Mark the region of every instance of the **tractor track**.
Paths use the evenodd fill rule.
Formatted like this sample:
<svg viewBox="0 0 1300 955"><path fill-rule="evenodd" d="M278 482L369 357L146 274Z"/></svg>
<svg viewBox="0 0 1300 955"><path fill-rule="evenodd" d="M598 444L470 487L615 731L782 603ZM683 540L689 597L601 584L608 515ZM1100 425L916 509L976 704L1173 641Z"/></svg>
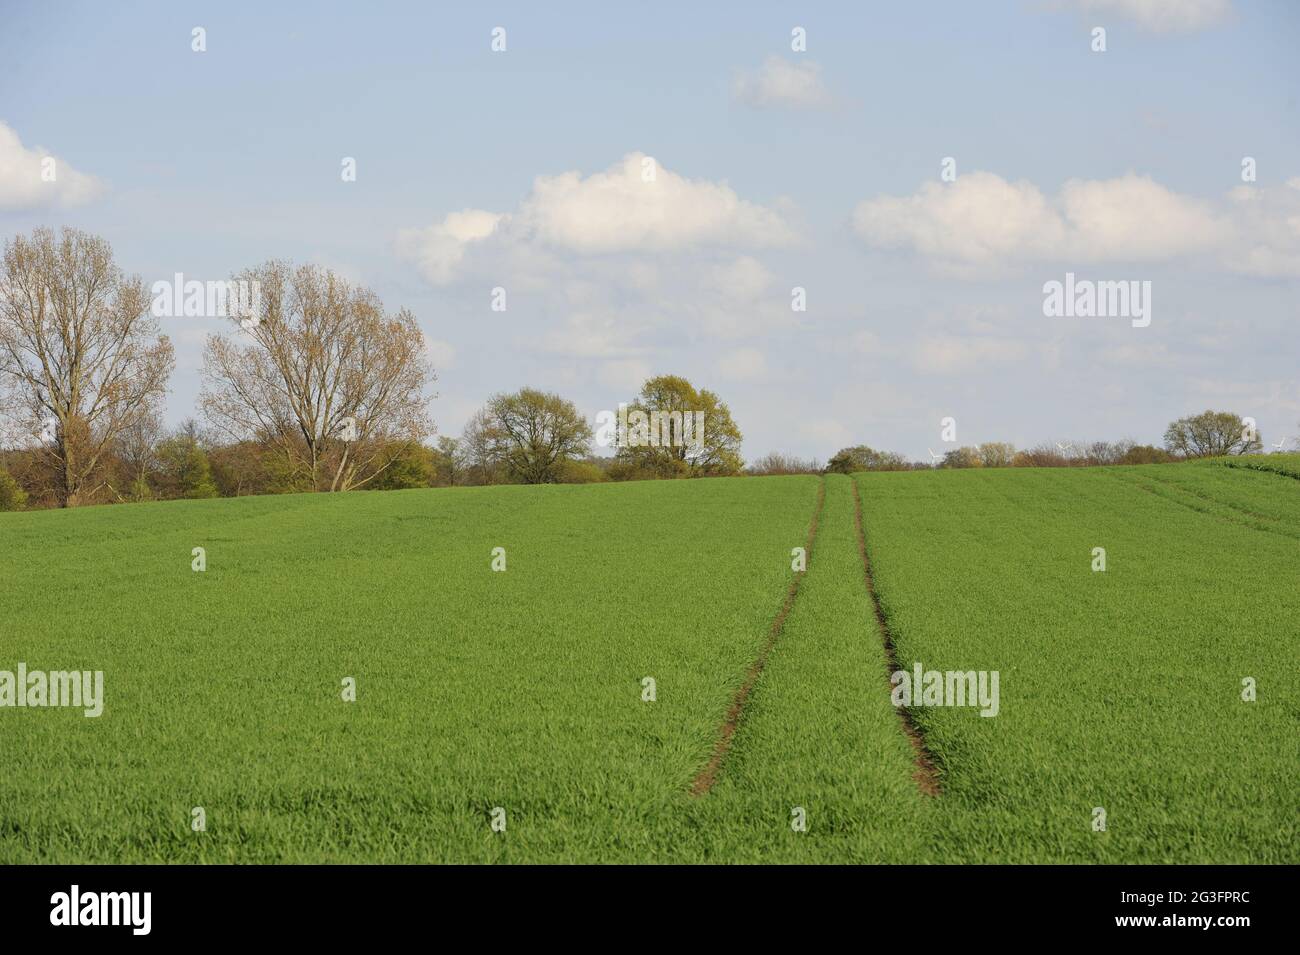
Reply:
<svg viewBox="0 0 1300 955"><path fill-rule="evenodd" d="M805 548L805 571L796 573L788 588L783 602L770 627L767 639L757 657L747 670L742 684L734 696L718 733L717 741L709 760L693 779L689 791L691 796L698 797L707 794L716 782L731 745L747 701L765 666L771 651L782 633L785 622L794 605L801 583L811 565L814 543L825 498L826 481L823 476L820 480L813 516L808 530Z"/></svg>
<svg viewBox="0 0 1300 955"><path fill-rule="evenodd" d="M857 544L863 567L865 585L871 600L886 656L886 686L891 690L890 676L900 668L894 638L877 593L866 546L860 494L856 480L851 478L854 501ZM913 778L922 795L939 796L942 792L938 762L927 746L923 732L906 707L896 707L904 733L913 749L914 757Z"/></svg>

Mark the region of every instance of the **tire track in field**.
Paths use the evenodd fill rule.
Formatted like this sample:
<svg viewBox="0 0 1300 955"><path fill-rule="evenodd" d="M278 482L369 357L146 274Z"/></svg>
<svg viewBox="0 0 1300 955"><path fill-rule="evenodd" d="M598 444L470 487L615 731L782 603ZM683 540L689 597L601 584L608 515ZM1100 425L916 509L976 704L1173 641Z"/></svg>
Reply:
<svg viewBox="0 0 1300 955"><path fill-rule="evenodd" d="M1110 475L1128 485L1160 499L1215 520L1261 532L1269 533L1293 539L1300 539L1300 533L1285 521L1252 512L1213 497L1193 492L1165 480L1153 479L1153 484L1142 483L1143 479L1135 475L1132 479L1110 471ZM1201 506L1176 495L1179 493L1185 494L1197 500L1204 500L1238 512L1250 515L1254 520L1242 519L1213 511L1207 506ZM1283 527L1274 527L1263 524L1260 520L1268 520L1280 523Z"/></svg>
<svg viewBox="0 0 1300 955"><path fill-rule="evenodd" d="M886 656L886 686L892 691L892 684L889 679L890 675L900 669L898 662L895 641L875 588L874 580L866 547L860 494L856 479L851 478L854 499L856 534L859 553L863 567L865 585L871 600ZM942 791L937 760L926 745L923 733L907 708L901 706L896 708L899 715L903 731L913 749L915 768L913 778L922 794L928 796L939 796Z"/></svg>
<svg viewBox="0 0 1300 955"><path fill-rule="evenodd" d="M820 478L816 502L805 545L805 572L796 573L787 590L784 601L770 627L767 639L758 656L747 670L743 683L734 696L718 733L718 738L710 759L694 778L689 789L691 795L697 797L707 794L716 781L729 750L746 703L764 668L771 651L783 630L785 621L794 605L802 579L810 571L814 543L825 497L825 477Z"/></svg>

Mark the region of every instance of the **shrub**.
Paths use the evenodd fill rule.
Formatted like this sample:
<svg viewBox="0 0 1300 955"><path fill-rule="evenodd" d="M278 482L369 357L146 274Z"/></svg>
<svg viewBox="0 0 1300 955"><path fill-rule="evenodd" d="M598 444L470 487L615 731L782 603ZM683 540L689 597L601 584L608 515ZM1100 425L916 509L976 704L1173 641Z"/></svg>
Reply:
<svg viewBox="0 0 1300 955"><path fill-rule="evenodd" d="M25 506L27 499L26 493L17 482L7 471L0 469L0 512L21 510Z"/></svg>

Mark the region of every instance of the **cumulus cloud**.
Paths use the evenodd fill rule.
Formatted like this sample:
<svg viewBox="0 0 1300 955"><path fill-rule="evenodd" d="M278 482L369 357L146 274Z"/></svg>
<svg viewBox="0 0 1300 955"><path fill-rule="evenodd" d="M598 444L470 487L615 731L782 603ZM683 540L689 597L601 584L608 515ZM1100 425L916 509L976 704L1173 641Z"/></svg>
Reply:
<svg viewBox="0 0 1300 955"><path fill-rule="evenodd" d="M742 255L732 260L712 266L709 271L709 281L721 296L739 302L748 302L768 294L772 285L772 277L766 268L752 256Z"/></svg>
<svg viewBox="0 0 1300 955"><path fill-rule="evenodd" d="M494 261L510 260L513 271L554 272L557 255L595 256L622 253L673 253L708 247L760 248L787 245L794 240L794 232L777 211L741 198L726 183L686 178L660 165L651 157L636 151L604 171L585 176L575 171L536 177L530 194L509 214L470 209L448 215L440 222L424 228L403 230L397 237L397 254L415 263L428 281L443 286L463 275L469 257L477 248L491 253ZM629 273L629 279L654 280L653 267Z"/></svg>
<svg viewBox="0 0 1300 955"><path fill-rule="evenodd" d="M1075 0L1075 6L1083 12L1094 15L1116 15L1136 23L1145 29L1156 32L1195 31L1213 26L1227 19L1232 9L1230 0Z"/></svg>
<svg viewBox="0 0 1300 955"><path fill-rule="evenodd" d="M1278 188L1242 186L1215 203L1173 192L1148 177L1131 174L1108 180L1069 180L1054 197L1045 195L1034 184L1024 181L1011 183L989 172L972 172L951 183L928 182L910 196L880 196L860 202L853 212L853 228L864 241L876 248L909 250L928 258L941 269L968 276L995 274L1020 263L1048 261L1085 264L1104 262L1157 262L1198 254L1228 270L1260 275L1300 275L1300 179Z"/></svg>
<svg viewBox="0 0 1300 955"><path fill-rule="evenodd" d="M825 108L831 104L831 97L822 83L819 65L806 60L793 61L774 55L768 57L758 71L738 73L733 79L732 94L735 101L759 108L810 109Z"/></svg>
<svg viewBox="0 0 1300 955"><path fill-rule="evenodd" d="M740 199L726 183L687 179L659 165L654 159L636 151L605 171L584 177L578 172L538 177L518 216L523 231L537 240L580 253L675 250L699 245L733 242L750 246L782 245L793 237L780 216L763 206Z"/></svg>
<svg viewBox="0 0 1300 955"><path fill-rule="evenodd" d="M440 222L422 229L409 229L399 232L396 245L399 256L415 262L424 276L433 284L444 284L453 280L469 246L486 239L494 233L504 216L481 210L468 209L450 213Z"/></svg>
<svg viewBox="0 0 1300 955"><path fill-rule="evenodd" d="M1236 233L1227 246L1225 257L1229 266L1238 272L1264 277L1300 277L1300 177L1289 179L1282 187L1239 186L1228 195L1230 213L1237 226Z"/></svg>
<svg viewBox="0 0 1300 955"><path fill-rule="evenodd" d="M50 205L67 207L92 201L102 193L103 187L99 180L74 168L71 164L40 146L29 149L23 145L16 131L0 121L0 210L20 210Z"/></svg>

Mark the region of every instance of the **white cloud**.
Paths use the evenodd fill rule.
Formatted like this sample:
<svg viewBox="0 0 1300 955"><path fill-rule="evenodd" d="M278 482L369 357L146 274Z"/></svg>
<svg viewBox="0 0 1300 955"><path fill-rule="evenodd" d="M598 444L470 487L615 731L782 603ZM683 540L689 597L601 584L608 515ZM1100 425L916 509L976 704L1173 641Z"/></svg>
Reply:
<svg viewBox="0 0 1300 955"><path fill-rule="evenodd" d="M401 230L395 244L399 257L415 263L427 281L445 286L473 270L473 257L482 252L480 270L543 278L548 285L565 266L559 256L596 256L623 253L683 253L702 248L761 248L789 245L796 236L781 214L759 204L742 199L724 182L687 179L639 152L632 152L605 171L585 176L575 171L535 178L531 193L510 214L468 209L447 215L443 221L424 228ZM624 283L656 284L659 277L653 264L626 267Z"/></svg>
<svg viewBox="0 0 1300 955"><path fill-rule="evenodd" d="M971 172L948 184L929 182L909 197L882 196L860 202L852 215L855 232L873 247L910 249L933 260L942 269L968 275L999 271L1026 261L1060 261L1083 264L1108 261L1148 262L1208 251L1222 253L1236 232L1229 209L1173 192L1148 177L1131 174L1108 180L1067 180L1056 197L1048 197L1027 180L1011 183L990 172Z"/></svg>
<svg viewBox="0 0 1300 955"><path fill-rule="evenodd" d="M732 95L736 101L759 108L820 109L830 105L832 99L821 81L820 68L816 63L805 60L793 61L774 55L768 57L758 71L750 73L738 73L733 80Z"/></svg>
<svg viewBox="0 0 1300 955"><path fill-rule="evenodd" d="M745 347L733 351L721 357L718 361L719 372L726 379L736 381L749 381L761 379L767 375L767 365L765 357L757 348Z"/></svg>
<svg viewBox="0 0 1300 955"><path fill-rule="evenodd" d="M778 213L740 198L725 182L686 179L636 151L606 171L585 177L573 170L556 176L539 176L519 212L521 231L539 241L578 253L679 250L700 245L735 243L753 248L786 244L794 237Z"/></svg>
<svg viewBox="0 0 1300 955"><path fill-rule="evenodd" d="M1009 183L992 173L974 172L962 175L953 183L926 182L913 196L883 196L860 202L853 213L853 225L858 235L874 246L885 248L907 248L954 265L994 266L1009 258L1043 246L1059 247L1063 239L1064 224L1037 187L1027 182Z"/></svg>
<svg viewBox="0 0 1300 955"><path fill-rule="evenodd" d="M1232 10L1230 0L1075 0L1075 4L1082 12L1095 15L1113 14L1134 22L1146 29L1157 32L1194 31L1214 26L1228 18Z"/></svg>
<svg viewBox="0 0 1300 955"><path fill-rule="evenodd" d="M78 171L67 162L39 146L31 149L24 147L16 131L0 121L0 210L20 210L48 205L71 206L90 202L102 193L104 187L95 177ZM47 169L51 170L54 180L46 182L43 173Z"/></svg>
<svg viewBox="0 0 1300 955"><path fill-rule="evenodd" d="M1107 260L1154 260L1192 252L1212 245L1224 236L1225 223L1211 212L1207 203L1174 193L1149 178L1129 174L1112 180L1070 180L1063 186L1060 199L1068 229L1067 243L1070 253L1090 261Z"/></svg>
<svg viewBox="0 0 1300 955"><path fill-rule="evenodd" d="M396 246L399 257L414 261L426 279L435 284L445 284L454 278L470 244L483 241L494 233L504 216L481 210L467 209L449 214L440 222L422 229L404 229L397 235Z"/></svg>
<svg viewBox="0 0 1300 955"><path fill-rule="evenodd" d="M772 277L765 267L755 259L749 256L740 256L733 260L711 267L709 274L709 282L721 296L739 302L753 301L761 296L768 294L772 284Z"/></svg>
<svg viewBox="0 0 1300 955"><path fill-rule="evenodd" d="M1228 201L1233 219L1237 224L1237 231L1226 249L1226 261L1235 271L1263 277L1300 277L1300 177L1289 179L1282 187L1240 186L1229 193Z"/></svg>

